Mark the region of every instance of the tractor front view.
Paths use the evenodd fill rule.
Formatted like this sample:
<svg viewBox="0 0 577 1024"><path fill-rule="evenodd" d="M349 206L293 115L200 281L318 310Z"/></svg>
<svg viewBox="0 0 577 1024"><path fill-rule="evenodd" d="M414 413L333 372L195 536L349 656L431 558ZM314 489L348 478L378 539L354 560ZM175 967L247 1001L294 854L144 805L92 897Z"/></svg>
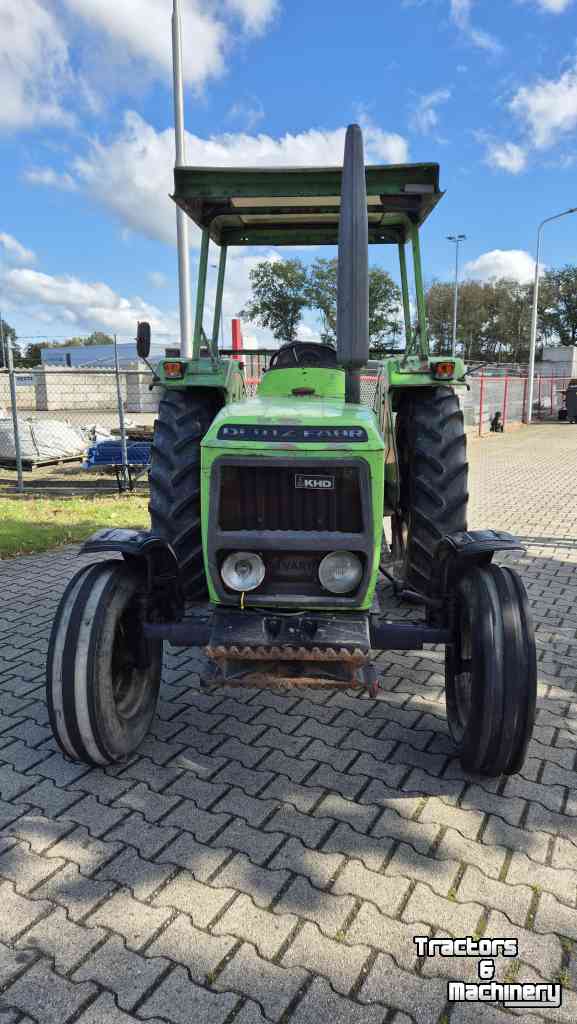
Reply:
<svg viewBox="0 0 577 1024"><path fill-rule="evenodd" d="M150 478L151 531L104 530L87 542L83 551L114 555L83 568L69 584L56 614L48 661L48 702L53 731L65 755L89 764L106 765L130 757L144 738L154 714L161 679L163 643L205 649L208 667L202 685L365 687L373 696L378 685L374 659L377 652L444 644L447 717L456 752L468 771L496 776L520 770L533 728L536 694L536 659L532 625L523 583L513 570L493 563L494 554L521 547L511 535L491 530L468 532L466 439L458 392L465 387L465 368L459 357L429 354L419 241L419 228L441 197L438 165L364 166L361 129L354 124L347 131L343 168L257 169L175 168L175 202L202 229L193 353L165 360L156 371L162 390ZM290 342L277 350L253 398L247 398L241 364L220 358L217 345L228 246L338 244L337 345ZM406 333L404 350L379 361L369 360L368 303L368 245L393 244L398 248ZM394 621L381 608L377 584L384 572L399 597L422 609L421 620ZM206 336L203 324L209 241L221 251L213 330ZM412 326L406 254L411 249L418 327ZM146 357L151 330L139 325L139 352Z"/></svg>

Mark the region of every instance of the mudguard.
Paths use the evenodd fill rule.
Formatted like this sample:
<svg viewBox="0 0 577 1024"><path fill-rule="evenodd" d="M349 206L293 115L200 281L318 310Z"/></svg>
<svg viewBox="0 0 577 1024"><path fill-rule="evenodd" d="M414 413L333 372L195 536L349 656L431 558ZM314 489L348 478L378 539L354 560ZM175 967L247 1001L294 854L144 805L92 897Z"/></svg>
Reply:
<svg viewBox="0 0 577 1024"><path fill-rule="evenodd" d="M179 569L175 553L168 542L149 531L119 528L101 529L91 536L81 548L81 554L90 553L115 552L121 553L126 561L143 569L146 581L147 609L147 617L149 621L180 621L184 614L184 600L180 580Z"/></svg>
<svg viewBox="0 0 577 1024"><path fill-rule="evenodd" d="M526 549L514 535L503 531L484 530L482 531L462 531L447 535L440 540L436 548L432 569L430 597L435 601L436 607L431 606L429 610L429 622L439 624L446 621L447 604L460 578L473 567L489 565L497 552L518 550L523 553Z"/></svg>

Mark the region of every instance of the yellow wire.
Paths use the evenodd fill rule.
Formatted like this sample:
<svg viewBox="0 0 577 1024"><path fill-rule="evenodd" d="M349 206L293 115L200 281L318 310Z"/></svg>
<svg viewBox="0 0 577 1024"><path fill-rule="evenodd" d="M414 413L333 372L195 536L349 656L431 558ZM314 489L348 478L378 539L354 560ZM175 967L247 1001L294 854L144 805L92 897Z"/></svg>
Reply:
<svg viewBox="0 0 577 1024"><path fill-rule="evenodd" d="M245 594L244 592L241 593L240 606L241 610L244 610Z"/></svg>

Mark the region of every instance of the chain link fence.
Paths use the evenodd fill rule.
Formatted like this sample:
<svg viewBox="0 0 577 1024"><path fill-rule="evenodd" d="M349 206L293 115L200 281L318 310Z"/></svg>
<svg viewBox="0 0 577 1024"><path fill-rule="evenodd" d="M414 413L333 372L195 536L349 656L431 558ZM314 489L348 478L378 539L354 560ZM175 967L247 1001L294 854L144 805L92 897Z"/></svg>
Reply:
<svg viewBox="0 0 577 1024"><path fill-rule="evenodd" d="M116 365L111 345L110 366L97 368L44 365L30 369L0 369L0 494L21 491L74 493L147 489L153 431L161 389L151 389L152 375L141 363L125 369ZM510 376L495 377L478 374L469 378L470 391L460 391L467 429L480 435L489 432L497 412L505 430L524 421L527 410L527 377ZM535 377L533 418L556 418L564 406L567 377ZM223 356L237 358L243 364L248 396L253 395L273 352L268 350L235 351L222 349ZM361 400L373 407L379 376L371 365L361 379Z"/></svg>

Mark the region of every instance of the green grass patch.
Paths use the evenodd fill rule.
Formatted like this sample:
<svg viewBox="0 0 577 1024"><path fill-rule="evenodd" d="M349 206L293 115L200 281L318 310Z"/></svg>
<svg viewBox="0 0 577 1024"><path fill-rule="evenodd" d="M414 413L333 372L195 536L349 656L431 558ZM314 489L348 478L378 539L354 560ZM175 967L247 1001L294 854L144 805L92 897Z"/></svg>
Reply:
<svg viewBox="0 0 577 1024"><path fill-rule="evenodd" d="M79 497L65 498L14 499L0 498L0 558L10 558L22 554L41 552L67 544L81 542L97 530L109 527L144 528L149 526L147 498L134 495L83 498Z"/></svg>

